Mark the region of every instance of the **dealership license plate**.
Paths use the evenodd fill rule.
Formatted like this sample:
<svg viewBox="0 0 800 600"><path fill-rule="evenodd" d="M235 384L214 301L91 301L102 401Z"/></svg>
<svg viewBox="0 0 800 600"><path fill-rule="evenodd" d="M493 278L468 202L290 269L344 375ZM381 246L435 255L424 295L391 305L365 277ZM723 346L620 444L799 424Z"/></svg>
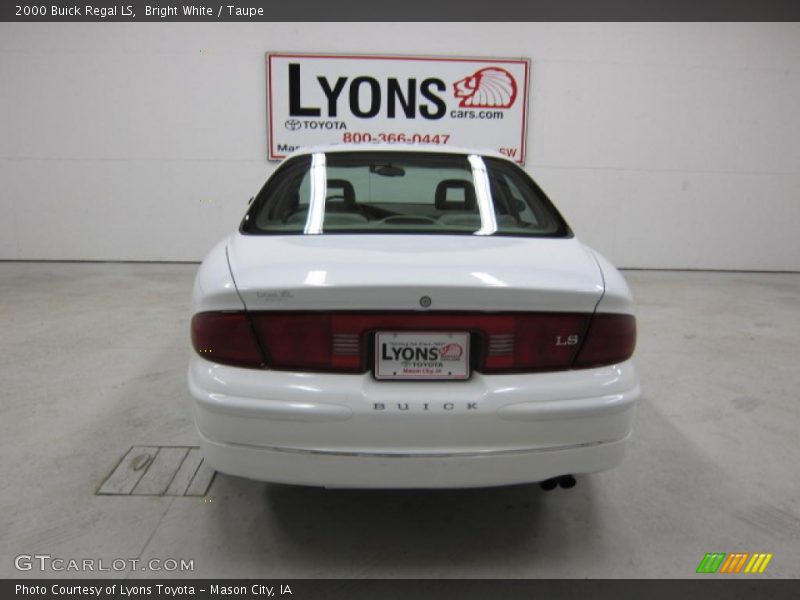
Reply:
<svg viewBox="0 0 800 600"><path fill-rule="evenodd" d="M376 336L374 376L378 379L467 379L469 375L469 334L462 332L378 332Z"/></svg>

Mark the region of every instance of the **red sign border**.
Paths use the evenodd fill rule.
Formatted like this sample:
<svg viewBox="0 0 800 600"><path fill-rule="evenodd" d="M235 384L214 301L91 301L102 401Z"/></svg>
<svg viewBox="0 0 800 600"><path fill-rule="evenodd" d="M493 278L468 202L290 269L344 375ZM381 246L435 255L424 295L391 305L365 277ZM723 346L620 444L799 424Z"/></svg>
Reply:
<svg viewBox="0 0 800 600"><path fill-rule="evenodd" d="M286 154L281 155L273 152L273 126L271 64L272 58L312 58L316 59L381 60L423 61L434 62L481 62L501 64L523 64L525 79L524 84L522 126L520 145L521 152L520 159L514 161L523 166L526 160L529 96L529 86L531 63L531 59L527 58L514 59L510 58L474 57L411 56L407 55L327 54L279 52L265 52L267 91L267 112L268 160L272 161L286 158Z"/></svg>

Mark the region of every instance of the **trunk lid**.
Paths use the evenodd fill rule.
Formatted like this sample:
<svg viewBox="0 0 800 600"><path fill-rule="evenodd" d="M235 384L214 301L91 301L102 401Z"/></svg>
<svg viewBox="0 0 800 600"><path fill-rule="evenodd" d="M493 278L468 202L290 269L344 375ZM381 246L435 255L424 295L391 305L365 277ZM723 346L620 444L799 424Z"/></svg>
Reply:
<svg viewBox="0 0 800 600"><path fill-rule="evenodd" d="M604 290L602 276L594 256L575 238L536 238L435 235L345 235L303 235L285 236L236 234L231 238L228 248L229 263L238 290L248 310L422 310L421 297L428 296L431 300L429 311L535 311L592 313Z"/></svg>

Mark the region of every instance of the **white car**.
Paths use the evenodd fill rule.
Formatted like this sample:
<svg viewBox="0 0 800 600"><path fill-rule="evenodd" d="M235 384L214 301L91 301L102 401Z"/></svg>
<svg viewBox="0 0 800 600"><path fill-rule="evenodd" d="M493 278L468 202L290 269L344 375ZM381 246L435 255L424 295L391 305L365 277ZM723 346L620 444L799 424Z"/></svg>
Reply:
<svg viewBox="0 0 800 600"><path fill-rule="evenodd" d="M496 154L421 146L320 147L292 155L279 166L253 200L238 231L215 245L198 270L193 295L191 334L194 351L187 375L202 452L209 465L221 472L264 481L334 487L403 488L479 487L542 481L545 488L575 485L573 475L606 470L621 462L640 388L632 362L636 333L631 294L622 276L606 259L580 242L536 183L518 165Z"/></svg>

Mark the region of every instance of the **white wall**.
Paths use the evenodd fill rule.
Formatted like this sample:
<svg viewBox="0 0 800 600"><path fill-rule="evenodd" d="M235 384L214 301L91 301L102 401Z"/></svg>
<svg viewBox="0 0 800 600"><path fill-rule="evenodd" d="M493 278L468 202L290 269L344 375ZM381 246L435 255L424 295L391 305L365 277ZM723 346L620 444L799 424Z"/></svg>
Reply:
<svg viewBox="0 0 800 600"><path fill-rule="evenodd" d="M2 24L0 35L0 259L199 260L215 240L236 227L249 199L275 164L267 162L264 55L266 50L532 57L533 63L527 166L582 237L622 267L800 270L800 25L796 24L189 24Z"/></svg>

